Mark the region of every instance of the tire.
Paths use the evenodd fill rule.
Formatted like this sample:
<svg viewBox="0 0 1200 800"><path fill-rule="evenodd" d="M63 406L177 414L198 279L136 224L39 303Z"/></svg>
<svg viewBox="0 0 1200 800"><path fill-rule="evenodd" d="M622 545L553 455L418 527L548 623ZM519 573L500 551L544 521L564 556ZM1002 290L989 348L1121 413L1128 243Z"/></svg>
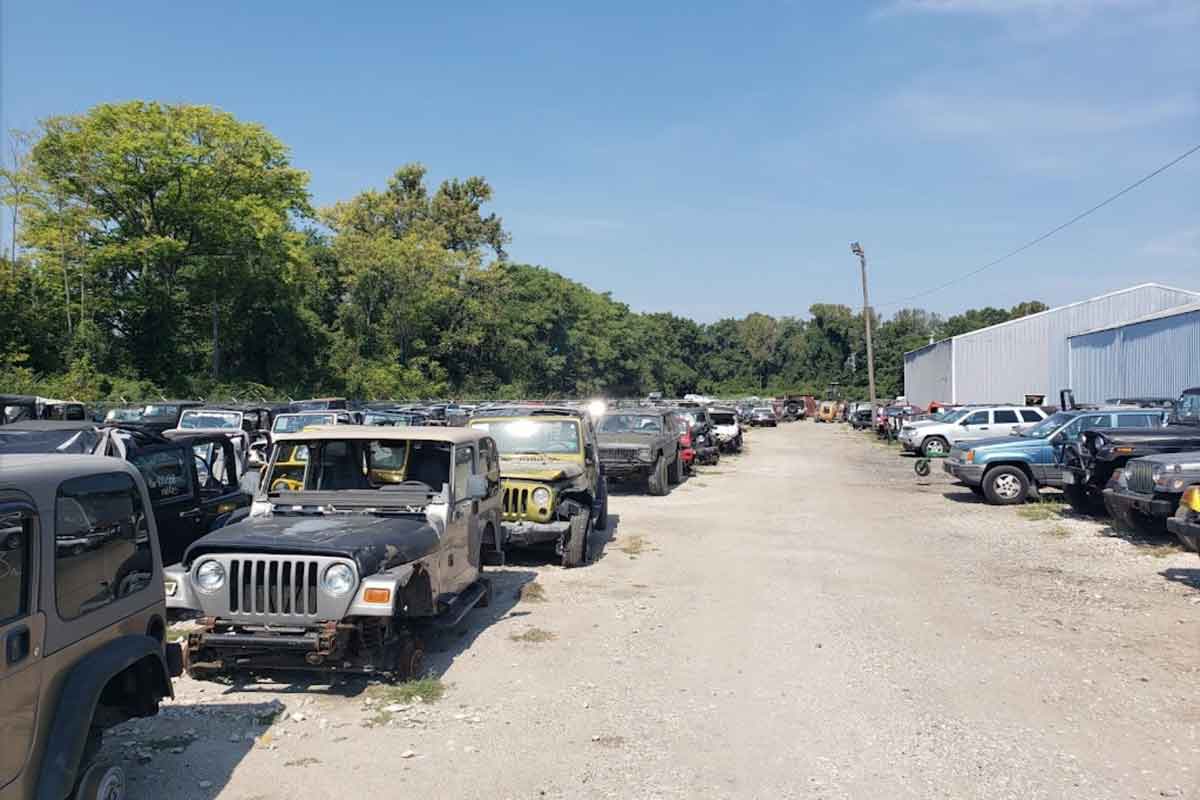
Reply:
<svg viewBox="0 0 1200 800"><path fill-rule="evenodd" d="M1010 466L999 466L988 471L984 476L982 485L985 497L989 503L997 505L1012 505L1025 502L1029 491L1029 480L1023 471L1018 468Z"/></svg>
<svg viewBox="0 0 1200 800"><path fill-rule="evenodd" d="M982 497L984 496L984 491L982 486L970 485L968 483L967 488L971 489L971 492L977 496Z"/></svg>
<svg viewBox="0 0 1200 800"><path fill-rule="evenodd" d="M121 766L109 763L96 763L87 767L73 796L74 800L125 800L127 796L127 783L125 773Z"/></svg>
<svg viewBox="0 0 1200 800"><path fill-rule="evenodd" d="M605 531L608 527L608 478L601 476L598 490L600 493L600 510L596 512L596 521L593 526Z"/></svg>
<svg viewBox="0 0 1200 800"><path fill-rule="evenodd" d="M681 460L677 452L676 458L667 466L667 480L668 484L675 485L679 484L682 479L680 464Z"/></svg>
<svg viewBox="0 0 1200 800"><path fill-rule="evenodd" d="M943 437L939 436L930 436L922 443L921 450L921 454L927 458L933 458L946 456L950 450L949 442Z"/></svg>
<svg viewBox="0 0 1200 800"><path fill-rule="evenodd" d="M588 536L591 530L591 512L580 512L571 518L568 538L563 547L562 564L563 568L573 568L582 566L587 563L587 544Z"/></svg>
<svg viewBox="0 0 1200 800"><path fill-rule="evenodd" d="M660 455L655 461L651 471L647 478L647 491L650 495L657 496L663 496L667 494L669 490L667 467L664 458Z"/></svg>

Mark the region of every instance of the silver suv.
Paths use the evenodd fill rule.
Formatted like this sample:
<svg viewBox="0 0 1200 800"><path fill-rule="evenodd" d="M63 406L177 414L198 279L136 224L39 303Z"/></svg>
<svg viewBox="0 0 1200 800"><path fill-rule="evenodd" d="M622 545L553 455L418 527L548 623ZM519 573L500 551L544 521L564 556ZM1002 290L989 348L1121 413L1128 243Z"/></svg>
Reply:
<svg viewBox="0 0 1200 800"><path fill-rule="evenodd" d="M1007 435L1022 426L1039 423L1049 415L1039 407L1013 406L972 407L959 409L940 422L906 424L900 433L899 439L903 448L908 451L917 452L927 457L947 456L953 443Z"/></svg>

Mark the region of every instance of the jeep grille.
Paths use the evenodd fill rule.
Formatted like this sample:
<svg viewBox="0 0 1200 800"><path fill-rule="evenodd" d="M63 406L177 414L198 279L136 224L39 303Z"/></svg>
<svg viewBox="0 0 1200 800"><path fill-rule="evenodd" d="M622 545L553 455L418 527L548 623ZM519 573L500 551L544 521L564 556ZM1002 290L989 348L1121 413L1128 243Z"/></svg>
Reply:
<svg viewBox="0 0 1200 800"><path fill-rule="evenodd" d="M617 447L602 447L600 451L601 460L611 462L626 462L637 461L640 449L636 447Z"/></svg>
<svg viewBox="0 0 1200 800"><path fill-rule="evenodd" d="M503 491L503 500L502 502L503 514L507 516L519 516L523 515L527 512L529 496L531 490L527 488L505 488Z"/></svg>
<svg viewBox="0 0 1200 800"><path fill-rule="evenodd" d="M216 560L225 568L227 586L210 596L197 591L204 614L241 623L266 624L299 624L341 619L357 592L353 590L342 597L332 597L321 590L321 576L333 564L344 564L353 570L357 587L358 568L353 561L342 557L252 554L222 554L197 558L194 570L205 561Z"/></svg>
<svg viewBox="0 0 1200 800"><path fill-rule="evenodd" d="M1151 462L1135 460L1128 463L1132 473L1128 481L1129 488L1135 492L1145 494L1154 494L1153 466Z"/></svg>

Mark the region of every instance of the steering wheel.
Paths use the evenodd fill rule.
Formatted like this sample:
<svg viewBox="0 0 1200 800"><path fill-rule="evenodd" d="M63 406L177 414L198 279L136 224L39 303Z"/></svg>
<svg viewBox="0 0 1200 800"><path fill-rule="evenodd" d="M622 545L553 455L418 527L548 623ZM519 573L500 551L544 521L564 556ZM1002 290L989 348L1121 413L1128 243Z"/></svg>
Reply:
<svg viewBox="0 0 1200 800"><path fill-rule="evenodd" d="M287 491L301 491L303 482L286 477L280 477L271 483L270 487L270 491L274 492Z"/></svg>

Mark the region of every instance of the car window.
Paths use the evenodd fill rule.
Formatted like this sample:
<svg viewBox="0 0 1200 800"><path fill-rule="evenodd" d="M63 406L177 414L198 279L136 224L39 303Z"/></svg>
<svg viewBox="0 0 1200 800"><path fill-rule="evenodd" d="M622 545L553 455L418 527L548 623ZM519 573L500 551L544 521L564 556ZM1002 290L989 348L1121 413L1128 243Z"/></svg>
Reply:
<svg viewBox="0 0 1200 800"><path fill-rule="evenodd" d="M130 460L144 476L152 504L164 500L180 499L190 497L192 493L192 488L188 468L185 462L186 450L178 447L168 449L136 454Z"/></svg>
<svg viewBox="0 0 1200 800"><path fill-rule="evenodd" d="M473 472L474 450L472 446L460 446L455 447L454 501L464 500L468 498L469 478Z"/></svg>
<svg viewBox="0 0 1200 800"><path fill-rule="evenodd" d="M488 432L496 442L501 454L578 454L580 450L578 424L574 421L563 421L548 419L527 418L508 421L472 422L471 426Z"/></svg>
<svg viewBox="0 0 1200 800"><path fill-rule="evenodd" d="M0 626L29 614L29 599L30 551L33 518L24 512L11 512L0 516Z"/></svg>
<svg viewBox="0 0 1200 800"><path fill-rule="evenodd" d="M977 411L966 417L962 424L965 425L981 425L988 424L989 416L987 411Z"/></svg>
<svg viewBox="0 0 1200 800"><path fill-rule="evenodd" d="M1117 414L1117 427L1123 428L1138 427L1153 427L1156 419L1155 415L1141 414Z"/></svg>
<svg viewBox="0 0 1200 800"><path fill-rule="evenodd" d="M1113 427L1112 422L1112 416L1107 414L1085 417L1082 430L1088 430L1107 429Z"/></svg>
<svg viewBox="0 0 1200 800"><path fill-rule="evenodd" d="M1017 411L1009 409L1000 409L993 412L995 424L1014 424L1019 422Z"/></svg>
<svg viewBox="0 0 1200 800"><path fill-rule="evenodd" d="M59 616L65 620L74 619L143 590L151 584L153 569L148 523L140 492L131 477L125 473L107 473L68 480L60 486L56 501L55 560L55 595Z"/></svg>
<svg viewBox="0 0 1200 800"><path fill-rule="evenodd" d="M1021 409L1020 414L1023 421L1027 423L1035 423L1040 422L1044 417L1036 411L1029 409Z"/></svg>

